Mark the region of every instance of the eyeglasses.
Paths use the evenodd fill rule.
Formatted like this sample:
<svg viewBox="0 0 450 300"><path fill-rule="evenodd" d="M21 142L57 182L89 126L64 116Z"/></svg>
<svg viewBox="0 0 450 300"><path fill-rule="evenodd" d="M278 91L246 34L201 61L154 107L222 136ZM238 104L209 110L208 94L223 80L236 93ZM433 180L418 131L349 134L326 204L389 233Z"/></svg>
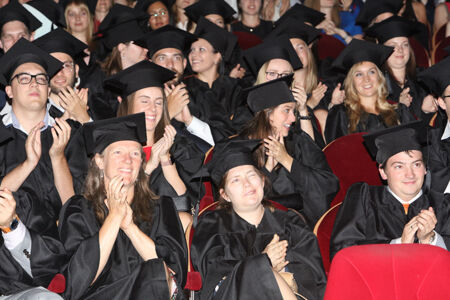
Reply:
<svg viewBox="0 0 450 300"><path fill-rule="evenodd" d="M160 10L159 12L155 12L150 14L150 18L157 18L155 17L162 16L160 17L167 15L168 13L168 11L166 10Z"/></svg>
<svg viewBox="0 0 450 300"><path fill-rule="evenodd" d="M17 78L18 83L22 85L30 84L30 83L34 77L37 84L42 85L48 85L49 79L48 75L44 73L39 73L34 75L27 73L19 73L17 74L11 78L10 83L16 78Z"/></svg>
<svg viewBox="0 0 450 300"><path fill-rule="evenodd" d="M265 72L266 76L266 77L268 80L272 80L287 76L291 74L292 73L287 72L283 73L279 73L271 71L269 72Z"/></svg>
<svg viewBox="0 0 450 300"><path fill-rule="evenodd" d="M65 72L72 72L74 68L74 63L69 61L65 61L62 66L62 70Z"/></svg>

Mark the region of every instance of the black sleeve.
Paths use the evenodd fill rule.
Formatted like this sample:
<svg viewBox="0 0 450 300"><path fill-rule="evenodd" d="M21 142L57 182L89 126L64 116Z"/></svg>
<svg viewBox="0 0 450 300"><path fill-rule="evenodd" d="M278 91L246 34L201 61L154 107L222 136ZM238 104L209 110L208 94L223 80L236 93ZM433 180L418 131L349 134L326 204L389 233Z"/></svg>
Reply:
<svg viewBox="0 0 450 300"><path fill-rule="evenodd" d="M340 104L334 106L331 108L327 117L325 129L325 138L327 144L340 137L348 134L348 118L346 110L344 104Z"/></svg>

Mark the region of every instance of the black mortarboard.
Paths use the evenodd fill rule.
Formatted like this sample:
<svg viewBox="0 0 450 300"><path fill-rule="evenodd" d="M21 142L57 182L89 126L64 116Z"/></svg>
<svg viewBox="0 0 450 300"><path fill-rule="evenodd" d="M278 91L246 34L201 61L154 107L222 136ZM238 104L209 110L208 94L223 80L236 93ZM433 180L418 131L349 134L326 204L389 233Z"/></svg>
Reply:
<svg viewBox="0 0 450 300"><path fill-rule="evenodd" d="M136 4L134 8L135 9L139 11L146 12L147 12L149 6L154 3L156 2L160 2L164 4L170 12L171 10L171 8L175 2L175 0L137 0Z"/></svg>
<svg viewBox="0 0 450 300"><path fill-rule="evenodd" d="M393 52L394 48L371 42L361 40L357 39L353 39L344 49L334 61L332 67L339 70L347 72L353 65L359 62L368 61L372 62L380 68L381 66Z"/></svg>
<svg viewBox="0 0 450 300"><path fill-rule="evenodd" d="M123 70L108 78L104 82L104 87L124 97L128 96L138 90L148 87L164 87L164 83L174 78L175 73L167 69L149 61L144 60L130 67Z"/></svg>
<svg viewBox="0 0 450 300"><path fill-rule="evenodd" d="M365 34L369 36L374 37L378 40L379 43L384 44L388 40L392 38L399 37L410 37L414 35L419 32L418 22L411 21L403 17L397 16L393 16L389 18L373 25L365 30Z"/></svg>
<svg viewBox="0 0 450 300"><path fill-rule="evenodd" d="M13 21L19 21L25 24L28 29L30 33L41 27L42 23L35 17L16 0L11 0L9 3L0 9L0 30L2 30L3 25L8 22Z"/></svg>
<svg viewBox="0 0 450 300"><path fill-rule="evenodd" d="M377 16L383 13L389 12L396 16L403 5L403 0L366 0L366 1L358 15L356 19L356 25L359 25L363 27L367 27Z"/></svg>
<svg viewBox="0 0 450 300"><path fill-rule="evenodd" d="M81 2L85 4L88 8L91 15L94 16L98 0L60 0L59 3L63 8L65 10L68 5L72 3L77 3ZM40 0L36 0L38 1Z"/></svg>
<svg viewBox="0 0 450 300"><path fill-rule="evenodd" d="M325 14L321 12L301 4L297 3L284 13L275 23L276 26L284 22L288 17L292 17L296 20L300 22L307 23L311 24L312 26L316 26L320 23L325 19Z"/></svg>
<svg viewBox="0 0 450 300"><path fill-rule="evenodd" d="M257 75L260 69L266 62L272 59L283 59L289 61L294 70L300 69L303 66L295 50L292 46L287 36L282 36L269 40L265 40L264 43L258 45L249 49L244 52L244 58L254 76L258 76Z"/></svg>
<svg viewBox="0 0 450 300"><path fill-rule="evenodd" d="M417 80L426 87L426 89L437 97L441 97L449 84L450 86L450 57L446 57L446 58L437 63L430 67L420 72L417 76Z"/></svg>
<svg viewBox="0 0 450 300"><path fill-rule="evenodd" d="M3 77L0 77L0 84L9 85L9 82L14 71L22 64L31 62L41 65L46 71L50 78L54 76L62 67L62 62L58 60L26 39L20 38L0 59L0 73Z"/></svg>
<svg viewBox="0 0 450 300"><path fill-rule="evenodd" d="M27 2L27 5L29 5L36 9L46 16L52 23L60 27L66 27L65 16L64 18L64 13L61 6L54 1L52 0L33 0L29 2Z"/></svg>
<svg viewBox="0 0 450 300"><path fill-rule="evenodd" d="M246 165L254 165L257 169L256 163L252 157L252 153L260 144L262 140L249 140L227 139L215 145L212 159L196 174L195 173L194 178L209 177L217 187L218 186L226 172L235 167Z"/></svg>
<svg viewBox="0 0 450 300"><path fill-rule="evenodd" d="M303 40L308 45L318 38L319 38L321 34L321 30L315 28L311 26L297 20L292 17L287 17L283 22L276 26L274 30L265 38L267 39L271 39L279 36L286 35L290 38L298 38Z"/></svg>
<svg viewBox="0 0 450 300"><path fill-rule="evenodd" d="M162 27L148 33L140 39L134 42L142 47L148 48L148 57L152 58L151 57L158 51L165 48L174 48L179 50L185 54L189 51L191 45L197 38L196 36L186 31L182 30L170 25L167 25Z"/></svg>
<svg viewBox="0 0 450 300"><path fill-rule="evenodd" d="M106 147L115 142L120 141L135 141L142 144L146 143L146 136L145 113L139 113L116 118L112 118L84 124L83 129L83 135L85 142L87 153L90 157L97 153L102 153Z"/></svg>
<svg viewBox="0 0 450 300"><path fill-rule="evenodd" d="M216 14L222 16L225 22L228 23L232 20L233 16L236 12L230 5L223 0L200 0L200 1L189 6L185 8L185 13L193 22L197 23L200 17L204 17L211 14Z"/></svg>
<svg viewBox="0 0 450 300"><path fill-rule="evenodd" d="M212 45L214 49L218 51L222 54L222 58L225 62L229 60L236 45L237 41L237 37L231 33L224 29L209 21L202 16L198 21L196 29L194 33L198 38L202 38L208 41Z"/></svg>
<svg viewBox="0 0 450 300"><path fill-rule="evenodd" d="M33 43L45 51L49 53L60 52L66 53L74 59L84 54L83 50L88 47L87 45L76 38L65 30L61 28L57 28L34 41Z"/></svg>
<svg viewBox="0 0 450 300"><path fill-rule="evenodd" d="M281 104L289 102L295 102L295 99L290 89L291 84L293 79L293 74L273 80L248 88L244 90L244 94L247 94L247 103L252 112L256 113L263 110L267 108L275 107Z"/></svg>
<svg viewBox="0 0 450 300"><path fill-rule="evenodd" d="M143 13L138 13L132 8L115 3L99 26L97 34L101 34L100 40L105 45L108 50L112 49L120 43L124 43L136 40L140 38L145 34L140 23L148 18L148 15Z"/></svg>
<svg viewBox="0 0 450 300"><path fill-rule="evenodd" d="M365 144L369 152L376 160L381 165L385 164L390 157L401 152L411 150L417 150L421 151L422 149L419 138L421 132L426 131L426 125L421 121L415 121L410 123L392 127L372 133L363 136Z"/></svg>

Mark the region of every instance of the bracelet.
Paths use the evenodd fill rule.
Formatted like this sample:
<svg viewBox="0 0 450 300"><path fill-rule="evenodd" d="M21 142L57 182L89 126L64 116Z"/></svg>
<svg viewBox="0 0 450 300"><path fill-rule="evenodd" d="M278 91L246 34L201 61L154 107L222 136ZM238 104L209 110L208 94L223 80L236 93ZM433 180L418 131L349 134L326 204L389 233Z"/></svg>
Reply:
<svg viewBox="0 0 450 300"><path fill-rule="evenodd" d="M312 120L312 119L311 115L304 116L300 115L298 116L300 120Z"/></svg>
<svg viewBox="0 0 450 300"><path fill-rule="evenodd" d="M167 166L171 166L172 164L172 163L170 156L168 160L163 162L161 160L161 165L162 167Z"/></svg>

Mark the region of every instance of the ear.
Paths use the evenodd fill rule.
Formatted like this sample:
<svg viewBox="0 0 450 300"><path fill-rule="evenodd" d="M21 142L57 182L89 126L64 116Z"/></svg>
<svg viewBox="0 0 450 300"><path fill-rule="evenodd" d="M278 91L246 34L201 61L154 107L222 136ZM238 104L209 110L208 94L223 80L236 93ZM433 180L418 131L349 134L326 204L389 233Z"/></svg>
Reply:
<svg viewBox="0 0 450 300"><path fill-rule="evenodd" d="M383 180L387 180L387 176L384 169L379 166L378 170L379 170L380 175Z"/></svg>
<svg viewBox="0 0 450 300"><path fill-rule="evenodd" d="M446 110L447 110L447 107L445 102L442 97L439 97L437 101L438 101L438 104L441 109Z"/></svg>
<svg viewBox="0 0 450 300"><path fill-rule="evenodd" d="M217 65L219 64L222 57L220 53L216 53L215 56L214 64L215 63Z"/></svg>
<svg viewBox="0 0 450 300"><path fill-rule="evenodd" d="M13 99L13 95L11 86L9 85L5 87L5 91L7 95L10 99Z"/></svg>
<svg viewBox="0 0 450 300"><path fill-rule="evenodd" d="M183 58L183 69L185 69L187 65L187 59L185 58Z"/></svg>
<svg viewBox="0 0 450 300"><path fill-rule="evenodd" d="M0 38L0 49L1 49L5 48L3 46L3 44Z"/></svg>
<svg viewBox="0 0 450 300"><path fill-rule="evenodd" d="M77 64L75 64L75 77L78 77L79 69L79 65Z"/></svg>
<svg viewBox="0 0 450 300"><path fill-rule="evenodd" d="M97 166L100 170L104 170L104 160L102 156L101 156L97 153L94 157L95 162Z"/></svg>
<svg viewBox="0 0 450 300"><path fill-rule="evenodd" d="M121 96L117 96L117 101L120 103L122 103L123 100Z"/></svg>
<svg viewBox="0 0 450 300"><path fill-rule="evenodd" d="M126 46L124 43L119 43L117 46L117 48L121 54L123 52Z"/></svg>
<svg viewBox="0 0 450 300"><path fill-rule="evenodd" d="M231 202L224 189L222 189L224 188L220 189L219 193L222 198L228 202Z"/></svg>
<svg viewBox="0 0 450 300"><path fill-rule="evenodd" d="M30 35L29 41L31 42L34 41L35 32L32 32Z"/></svg>

